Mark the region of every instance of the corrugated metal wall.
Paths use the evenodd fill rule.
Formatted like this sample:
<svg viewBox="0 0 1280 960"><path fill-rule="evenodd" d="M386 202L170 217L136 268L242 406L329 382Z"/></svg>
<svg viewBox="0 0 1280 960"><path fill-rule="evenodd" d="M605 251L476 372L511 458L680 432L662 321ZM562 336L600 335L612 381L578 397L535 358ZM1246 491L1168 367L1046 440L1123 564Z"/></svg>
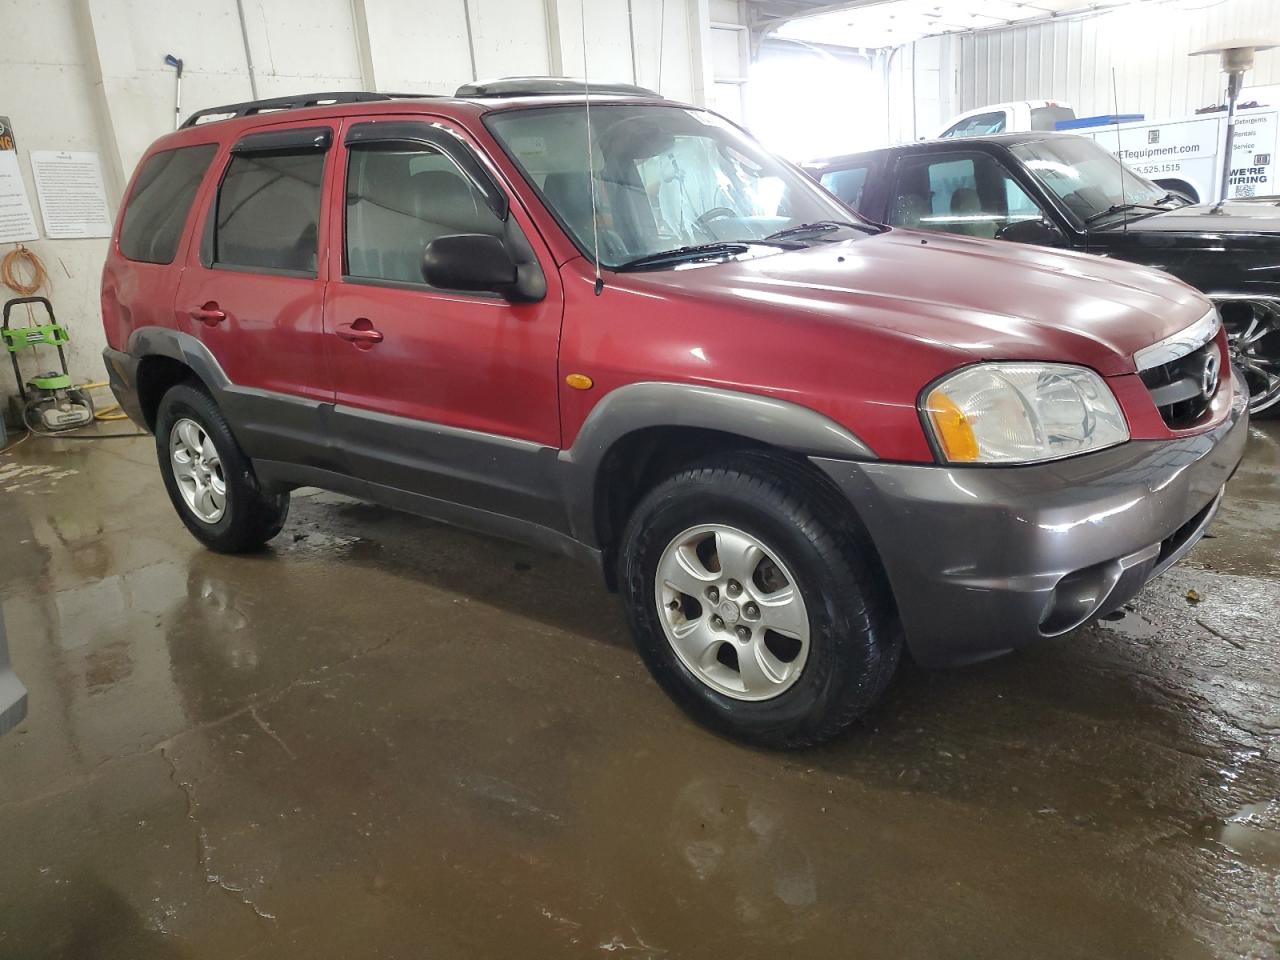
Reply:
<svg viewBox="0 0 1280 960"><path fill-rule="evenodd" d="M909 112L913 72L918 99L915 136L932 135L949 116L992 103L1026 99L1055 99L1069 102L1080 116L1113 113L1112 72L1115 68L1120 111L1160 119L1190 114L1197 108L1223 100L1223 82L1216 57L1190 57L1191 51L1220 41L1244 38L1280 38L1280 1L1264 0L1173 0L1163 3L1147 3L1092 16L1063 19L956 36L926 39L902 49L888 73L891 100L899 104L891 121L890 139L909 139L913 134ZM1245 82L1249 85L1280 84L1280 50L1259 53L1256 66ZM941 76L927 72L944 63Z"/></svg>

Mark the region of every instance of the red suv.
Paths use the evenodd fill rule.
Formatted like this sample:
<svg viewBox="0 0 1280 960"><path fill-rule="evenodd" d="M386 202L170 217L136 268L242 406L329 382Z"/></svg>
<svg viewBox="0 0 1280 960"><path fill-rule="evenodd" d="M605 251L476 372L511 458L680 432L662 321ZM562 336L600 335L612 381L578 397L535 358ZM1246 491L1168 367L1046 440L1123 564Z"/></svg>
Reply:
<svg viewBox="0 0 1280 960"><path fill-rule="evenodd" d="M890 681L904 644L925 665L968 663L1068 630L1117 608L1188 550L1206 529L1246 442L1246 395L1230 371L1218 314L1200 293L1160 272L1089 256L871 225L721 117L630 87L580 89L562 81L515 80L465 86L453 99L337 93L205 110L149 149L132 180L103 274L102 301L112 384L126 411L155 434L164 483L183 523L212 550L256 549L282 529L291 488L315 485L587 559L623 594L639 650L659 683L691 714L717 729L754 742L795 747L832 737L870 707Z"/></svg>

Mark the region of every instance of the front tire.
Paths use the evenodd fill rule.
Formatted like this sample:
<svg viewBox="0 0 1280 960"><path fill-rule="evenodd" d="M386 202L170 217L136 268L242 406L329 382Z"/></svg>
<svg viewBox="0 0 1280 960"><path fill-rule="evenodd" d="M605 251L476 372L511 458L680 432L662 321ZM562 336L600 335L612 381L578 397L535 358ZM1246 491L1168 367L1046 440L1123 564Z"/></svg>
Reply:
<svg viewBox="0 0 1280 960"><path fill-rule="evenodd" d="M890 682L900 657L902 641L889 590L847 503L803 466L763 453L742 453L721 462L689 469L659 484L642 499L629 520L620 545L619 580L638 649L655 679L686 712L708 727L736 739L781 749L806 747L838 736L876 703Z"/></svg>
<svg viewBox="0 0 1280 960"><path fill-rule="evenodd" d="M166 490L181 520L194 537L215 552L238 553L257 549L280 532L288 514L289 494L272 495L262 491L250 462L235 440L226 421L214 400L201 388L185 382L170 388L161 399L157 414L155 434L158 458Z"/></svg>

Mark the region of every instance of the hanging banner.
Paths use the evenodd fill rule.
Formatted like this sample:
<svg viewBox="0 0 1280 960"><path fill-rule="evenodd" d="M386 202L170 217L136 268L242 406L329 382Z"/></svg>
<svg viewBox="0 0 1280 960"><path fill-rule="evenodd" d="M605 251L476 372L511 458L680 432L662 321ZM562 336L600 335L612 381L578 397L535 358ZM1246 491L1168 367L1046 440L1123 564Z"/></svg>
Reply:
<svg viewBox="0 0 1280 960"><path fill-rule="evenodd" d="M33 151L30 159L46 235L53 240L111 236L112 226L98 154L84 151Z"/></svg>
<svg viewBox="0 0 1280 960"><path fill-rule="evenodd" d="M35 221L19 165L14 134L8 117L0 116L0 243L28 241L38 239Z"/></svg>

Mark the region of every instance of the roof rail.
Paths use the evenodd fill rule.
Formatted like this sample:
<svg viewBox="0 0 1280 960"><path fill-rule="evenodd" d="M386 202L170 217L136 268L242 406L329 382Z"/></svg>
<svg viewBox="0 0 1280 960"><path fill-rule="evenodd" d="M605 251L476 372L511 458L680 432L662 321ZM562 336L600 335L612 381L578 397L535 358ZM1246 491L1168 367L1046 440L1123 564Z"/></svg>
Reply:
<svg viewBox="0 0 1280 960"><path fill-rule="evenodd" d="M238 118L268 112L337 104L366 102L429 96L425 94L392 94L363 91L344 91L301 94L230 104L202 109L192 114L183 124L183 128L195 126L204 118L215 117L222 119Z"/></svg>
<svg viewBox="0 0 1280 960"><path fill-rule="evenodd" d="M592 94L649 97L660 97L656 91L633 84L591 81L589 87L585 80L571 78L542 76L538 77L509 77L487 81L477 81L459 86L454 95L459 98L473 98L584 94L589 90Z"/></svg>

